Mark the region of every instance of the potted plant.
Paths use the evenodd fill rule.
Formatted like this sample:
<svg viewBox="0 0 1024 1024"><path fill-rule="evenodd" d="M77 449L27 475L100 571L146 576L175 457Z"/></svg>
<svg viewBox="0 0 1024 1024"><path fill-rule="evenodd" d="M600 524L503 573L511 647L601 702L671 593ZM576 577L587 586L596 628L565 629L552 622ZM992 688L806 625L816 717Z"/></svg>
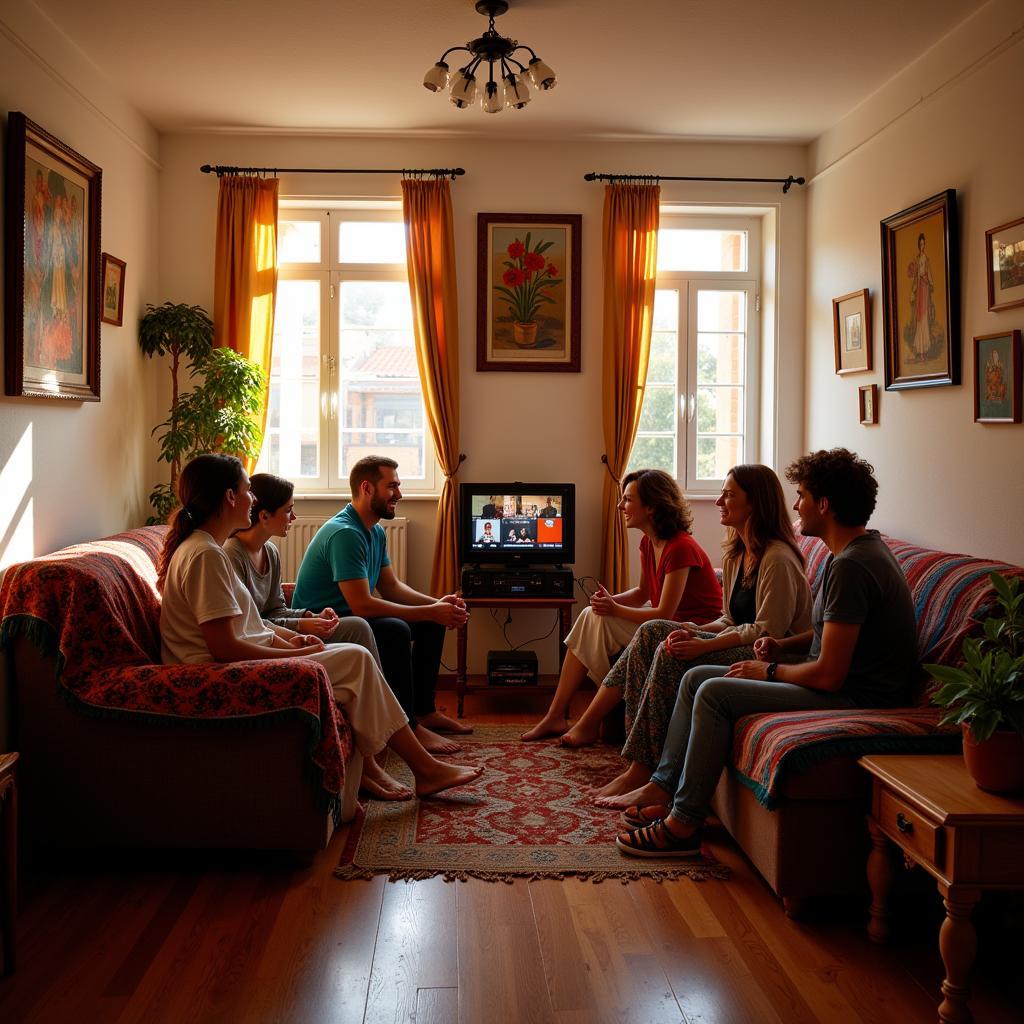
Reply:
<svg viewBox="0 0 1024 1024"><path fill-rule="evenodd" d="M172 396L169 417L152 431L160 431L158 460L170 464L170 482L156 485L149 497L155 513L147 520L148 524L165 522L178 503L176 485L182 463L202 452L220 452L253 458L258 455L262 439L255 421L262 397L265 377L259 368L231 349L213 347L213 324L203 307L166 302L160 307L148 306L140 325L140 346L148 356L169 354L171 358ZM188 360L189 377L194 383L191 391L182 393L178 382L182 359Z"/></svg>
<svg viewBox="0 0 1024 1024"><path fill-rule="evenodd" d="M506 269L502 275L503 284L493 286L508 304L513 318L513 341L521 347L531 347L536 344L538 327L536 317L542 304L554 304L555 300L546 290L563 283L557 276L557 268L542 255L552 245L552 241L541 241L531 250L531 233L527 233L525 242L517 238L507 247L508 258L503 262Z"/></svg>
<svg viewBox="0 0 1024 1024"><path fill-rule="evenodd" d="M998 612L985 620L981 637L966 639L963 646L963 663L959 668L930 664L923 667L940 685L930 699L946 710L940 724L956 723L962 726L964 734L964 757L969 772L981 788L1006 794L1024 790L1024 598L1019 579L1008 579L994 571L990 576L997 600Z"/></svg>

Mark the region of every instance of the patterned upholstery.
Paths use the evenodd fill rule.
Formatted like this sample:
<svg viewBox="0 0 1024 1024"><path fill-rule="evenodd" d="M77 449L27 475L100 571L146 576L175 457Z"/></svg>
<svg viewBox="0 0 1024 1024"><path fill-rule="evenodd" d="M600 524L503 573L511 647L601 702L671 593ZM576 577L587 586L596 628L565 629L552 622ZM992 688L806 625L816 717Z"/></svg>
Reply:
<svg viewBox="0 0 1024 1024"><path fill-rule="evenodd" d="M840 754L948 752L959 749L960 733L953 727L939 728L940 709L928 705L929 680L922 671L913 694L914 708L903 709L801 712L746 716L738 721L734 732L732 773L754 792L762 804L771 808L777 800L784 773L803 770L824 759ZM980 623L996 601L988 576L993 571L1024 580L1024 569L1006 563L935 551L882 535L908 580L917 617L918 654L922 663L957 664L964 639L980 630ZM814 595L820 587L829 550L819 539L803 537L796 531L805 558L807 576Z"/></svg>

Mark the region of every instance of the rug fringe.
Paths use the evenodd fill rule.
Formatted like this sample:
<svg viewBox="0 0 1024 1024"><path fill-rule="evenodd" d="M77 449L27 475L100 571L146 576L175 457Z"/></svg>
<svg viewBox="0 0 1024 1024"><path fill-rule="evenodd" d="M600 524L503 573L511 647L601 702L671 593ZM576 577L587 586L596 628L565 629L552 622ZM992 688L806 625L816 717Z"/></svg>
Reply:
<svg viewBox="0 0 1024 1024"><path fill-rule="evenodd" d="M353 865L338 866L334 871L334 876L347 881L370 880L381 875L387 875L388 882L425 880L440 876L447 882L465 882L471 879L512 884L516 881L563 880L573 878L598 884L607 880L619 880L623 885L635 880L650 879L658 883L686 878L700 882L710 878L725 880L731 877L731 871L726 865L715 863L701 863L655 869L636 870L628 869L598 870L534 871L490 871L469 869L456 871L423 869L364 868Z"/></svg>

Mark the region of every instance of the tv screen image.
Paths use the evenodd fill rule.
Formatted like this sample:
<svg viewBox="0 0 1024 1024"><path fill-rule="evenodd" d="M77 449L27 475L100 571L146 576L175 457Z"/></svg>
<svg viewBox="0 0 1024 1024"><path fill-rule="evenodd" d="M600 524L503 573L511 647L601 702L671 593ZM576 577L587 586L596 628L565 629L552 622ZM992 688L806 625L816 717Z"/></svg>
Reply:
<svg viewBox="0 0 1024 1024"><path fill-rule="evenodd" d="M574 483L527 484L518 482L505 483L462 484L460 493L461 531L460 546L463 563L534 564L566 564L574 561Z"/></svg>

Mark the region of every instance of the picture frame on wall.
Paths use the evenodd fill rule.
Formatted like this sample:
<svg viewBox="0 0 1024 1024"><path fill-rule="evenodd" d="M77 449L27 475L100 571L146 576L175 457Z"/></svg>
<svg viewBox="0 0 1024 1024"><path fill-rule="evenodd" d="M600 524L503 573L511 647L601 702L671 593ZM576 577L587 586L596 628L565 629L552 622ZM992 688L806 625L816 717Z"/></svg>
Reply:
<svg viewBox="0 0 1024 1024"><path fill-rule="evenodd" d="M102 253L102 314L101 318L103 323L119 326L123 325L123 312L126 262L106 253Z"/></svg>
<svg viewBox="0 0 1024 1024"><path fill-rule="evenodd" d="M833 314L835 361L835 372L839 375L868 371L872 370L872 340L870 294L867 288L833 299Z"/></svg>
<svg viewBox="0 0 1024 1024"><path fill-rule="evenodd" d="M863 425L876 425L878 421L878 396L876 383L859 387L858 392L859 422Z"/></svg>
<svg viewBox="0 0 1024 1024"><path fill-rule="evenodd" d="M980 423L1022 423L1022 370L1021 331L1017 329L974 337L974 421Z"/></svg>
<svg viewBox="0 0 1024 1024"><path fill-rule="evenodd" d="M11 396L93 401L100 400L100 229L102 169L18 111L8 114L5 201L6 272L5 277L5 392Z"/></svg>
<svg viewBox="0 0 1024 1024"><path fill-rule="evenodd" d="M986 231L986 271L989 311L997 311L1024 306L1024 217Z"/></svg>
<svg viewBox="0 0 1024 1024"><path fill-rule="evenodd" d="M881 221L885 379L886 391L961 384L959 246L955 189L948 189Z"/></svg>
<svg viewBox="0 0 1024 1024"><path fill-rule="evenodd" d="M530 371L581 372L581 214L526 214L478 213L477 316L477 371Z"/></svg>

